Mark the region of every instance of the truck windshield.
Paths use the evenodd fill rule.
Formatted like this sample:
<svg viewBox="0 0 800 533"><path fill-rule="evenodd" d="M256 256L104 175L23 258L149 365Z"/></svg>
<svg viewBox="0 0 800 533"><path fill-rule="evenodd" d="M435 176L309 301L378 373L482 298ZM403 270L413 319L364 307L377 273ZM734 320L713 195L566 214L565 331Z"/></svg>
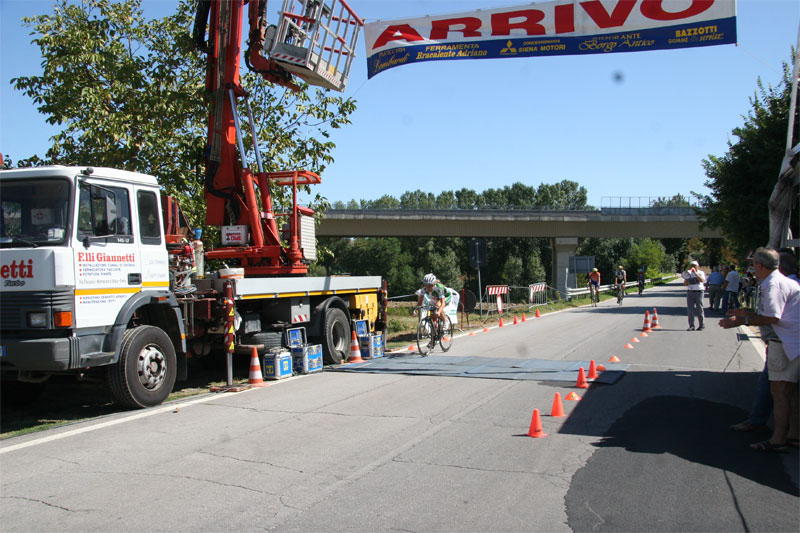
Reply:
<svg viewBox="0 0 800 533"><path fill-rule="evenodd" d="M2 212L0 219L0 244L3 248L16 247L58 246L66 243L70 230L70 184L66 179L54 179L37 180L3 180L0 184L0 208Z"/></svg>

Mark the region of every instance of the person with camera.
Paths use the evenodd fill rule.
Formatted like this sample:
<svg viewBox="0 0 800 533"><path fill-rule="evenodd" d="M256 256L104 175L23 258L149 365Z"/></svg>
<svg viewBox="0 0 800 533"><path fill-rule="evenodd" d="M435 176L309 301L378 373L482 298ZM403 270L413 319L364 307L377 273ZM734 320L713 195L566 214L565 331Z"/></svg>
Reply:
<svg viewBox="0 0 800 533"><path fill-rule="evenodd" d="M704 272L700 270L698 261L691 261L688 270L682 273L684 283L687 287L687 299L688 321L689 326L687 331L704 330L704 318L703 296L705 288L706 277ZM695 315L698 319L698 327L695 329Z"/></svg>

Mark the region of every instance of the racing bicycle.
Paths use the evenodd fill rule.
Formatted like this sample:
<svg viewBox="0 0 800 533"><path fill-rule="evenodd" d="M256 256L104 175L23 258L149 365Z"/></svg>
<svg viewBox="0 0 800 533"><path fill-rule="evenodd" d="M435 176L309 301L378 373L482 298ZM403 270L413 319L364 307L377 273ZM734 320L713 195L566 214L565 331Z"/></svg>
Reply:
<svg viewBox="0 0 800 533"><path fill-rule="evenodd" d="M589 289L590 298L591 306L595 308L598 304L599 296L599 287L597 291L593 290L593 285L590 283L588 283L587 286Z"/></svg>
<svg viewBox="0 0 800 533"><path fill-rule="evenodd" d="M618 305L622 305L623 300L625 296L625 289L624 291L623 286L620 282L616 284L617 292L617 301Z"/></svg>
<svg viewBox="0 0 800 533"><path fill-rule="evenodd" d="M423 357L427 356L434 348L437 342L445 353L451 348L453 340L453 326L449 316L445 315L445 320L442 325L435 311L435 306L420 306L416 308L427 312L424 317L420 312L421 318L418 325L417 334L417 344L419 352Z"/></svg>

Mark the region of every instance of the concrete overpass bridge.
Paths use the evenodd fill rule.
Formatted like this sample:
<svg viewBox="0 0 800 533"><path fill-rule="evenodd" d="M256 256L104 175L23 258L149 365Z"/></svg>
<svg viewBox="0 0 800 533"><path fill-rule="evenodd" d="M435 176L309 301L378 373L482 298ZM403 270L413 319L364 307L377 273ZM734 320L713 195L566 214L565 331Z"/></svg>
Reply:
<svg viewBox="0 0 800 533"><path fill-rule="evenodd" d="M701 227L700 218L692 207L649 207L627 208L623 207L586 211L506 210L497 209L477 210L412 210L396 209L328 210L317 230L317 237L418 237L431 236L477 238L508 237L550 238L553 251L552 280L559 291L566 295L569 257L575 255L579 237L618 238L638 237L661 238L722 238L721 232Z"/></svg>

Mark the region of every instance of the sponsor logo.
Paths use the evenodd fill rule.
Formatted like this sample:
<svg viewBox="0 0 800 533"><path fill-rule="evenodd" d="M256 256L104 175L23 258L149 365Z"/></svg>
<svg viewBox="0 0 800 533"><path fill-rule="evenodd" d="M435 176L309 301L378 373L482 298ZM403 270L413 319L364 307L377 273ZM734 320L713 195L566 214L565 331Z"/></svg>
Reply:
<svg viewBox="0 0 800 533"><path fill-rule="evenodd" d="M20 287L25 285L25 281L19 280L11 280L7 279L5 280L4 281L4 286L7 287Z"/></svg>

